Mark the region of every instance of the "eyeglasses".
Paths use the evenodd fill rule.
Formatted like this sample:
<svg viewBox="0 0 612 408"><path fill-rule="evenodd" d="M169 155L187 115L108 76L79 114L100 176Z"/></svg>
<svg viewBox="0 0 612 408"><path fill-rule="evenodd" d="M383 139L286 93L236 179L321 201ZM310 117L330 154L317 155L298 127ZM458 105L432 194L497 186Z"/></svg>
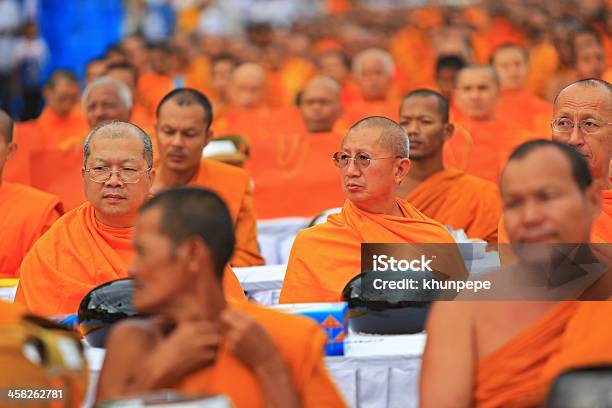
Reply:
<svg viewBox="0 0 612 408"><path fill-rule="evenodd" d="M100 166L85 170L89 175L89 179L97 183L105 183L111 178L113 173L117 174L120 181L127 184L133 184L141 180L142 175L151 171L151 167L144 170L140 170L131 168L121 168L115 171L109 167L104 167Z"/></svg>
<svg viewBox="0 0 612 408"><path fill-rule="evenodd" d="M604 126L612 124L612 122L604 122L593 119L585 119L578 122L578 126L581 131L587 134L593 134L599 132ZM576 125L573 121L567 118L559 118L551 121L551 125L553 130L561 133L568 133L572 131Z"/></svg>
<svg viewBox="0 0 612 408"><path fill-rule="evenodd" d="M332 158L336 166L340 168L344 168L347 167L350 161L354 161L355 165L360 168L367 168L373 160L393 159L398 158L402 158L402 156L395 156L375 158L370 157L366 154L362 153L357 154L354 158L345 153L339 152L335 152Z"/></svg>

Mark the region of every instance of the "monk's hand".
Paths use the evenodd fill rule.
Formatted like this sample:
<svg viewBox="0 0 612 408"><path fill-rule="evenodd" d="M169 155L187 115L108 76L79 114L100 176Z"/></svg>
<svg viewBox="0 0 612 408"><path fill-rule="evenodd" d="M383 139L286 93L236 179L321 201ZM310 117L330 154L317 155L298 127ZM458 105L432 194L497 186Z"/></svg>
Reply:
<svg viewBox="0 0 612 408"><path fill-rule="evenodd" d="M151 382L150 387L154 389L164 386L169 386L189 374L213 363L216 358L221 336L219 324L199 320L201 321L184 321L177 324L173 331L157 345L151 354L147 366L149 370Z"/></svg>
<svg viewBox="0 0 612 408"><path fill-rule="evenodd" d="M272 339L262 326L251 317L239 311L229 309L225 309L221 316L222 329L226 346L228 350L255 374L260 382L266 403L266 407L271 408L281 407L285 408L292 407L300 407L299 399L292 381L291 374Z"/></svg>

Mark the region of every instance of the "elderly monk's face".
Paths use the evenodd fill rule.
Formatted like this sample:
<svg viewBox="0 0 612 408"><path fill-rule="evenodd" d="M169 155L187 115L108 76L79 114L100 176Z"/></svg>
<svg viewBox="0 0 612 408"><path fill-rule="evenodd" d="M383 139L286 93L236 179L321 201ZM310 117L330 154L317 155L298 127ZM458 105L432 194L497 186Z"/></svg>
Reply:
<svg viewBox="0 0 612 408"><path fill-rule="evenodd" d="M97 86L90 90L85 103L85 107L88 123L91 129L105 122L113 120L118 120L128 122L130 118L130 111L124 105L120 98L116 88L111 84Z"/></svg>
<svg viewBox="0 0 612 408"><path fill-rule="evenodd" d="M341 114L341 107L339 95L327 86L323 84L313 84L304 90L299 108L306 127L311 132L328 132L332 130L334 124Z"/></svg>
<svg viewBox="0 0 612 408"><path fill-rule="evenodd" d="M135 251L135 257L129 269L129 276L135 279L135 286L133 298L134 307L141 313L159 313L180 293L185 283L183 257L178 255L179 249L175 249L169 237L161 233L158 228L161 216L161 208L150 208L137 217L133 234L133 244Z"/></svg>
<svg viewBox="0 0 612 408"><path fill-rule="evenodd" d="M143 142L138 136L130 134L120 138L104 137L103 129L90 140L90 154L87 161L85 170L107 167L115 170L107 182L96 182L92 180L89 172L83 172L84 189L87 200L94 206L98 220L109 226L132 226L139 207L150 195L153 178L153 174L146 171L148 167L143 154ZM124 183L119 176L117 172L140 172L141 176L136 183Z"/></svg>
<svg viewBox="0 0 612 408"><path fill-rule="evenodd" d="M203 108L196 104L180 106L171 99L161 107L156 128L161 161L164 167L176 172L189 172L197 168L202 157L202 151L212 136L212 132L205 127L206 114Z"/></svg>
<svg viewBox="0 0 612 408"><path fill-rule="evenodd" d="M528 71L528 62L522 50L518 48L507 48L496 52L493 64L495 69L498 73L502 89L514 90L522 88L527 77Z"/></svg>
<svg viewBox="0 0 612 408"><path fill-rule="evenodd" d="M392 82L392 73L386 72L385 67L381 59L373 57L362 59L360 71L355 79L356 79L363 95L364 99L371 100L383 99L386 97Z"/></svg>
<svg viewBox="0 0 612 408"><path fill-rule="evenodd" d="M78 102L79 98L79 89L76 83L66 79L59 79L53 88L46 87L44 91L44 96L47 104L50 109L59 116L64 116L68 115Z"/></svg>
<svg viewBox="0 0 612 408"><path fill-rule="evenodd" d="M576 86L572 85L564 90L558 97L553 110L553 120L570 120L575 124L585 120L592 124L584 124L592 129L592 133L585 132L576 125L571 132L559 132L553 128L552 135L554 140L568 144L573 147L588 161L594 178L604 178L608 173L610 160L612 156L612 125L607 125L608 122L612 122L612 101L608 92L600 88Z"/></svg>
<svg viewBox="0 0 612 408"><path fill-rule="evenodd" d="M472 119L479 120L492 120L494 117L499 91L496 83L491 73L486 69L465 69L459 73L457 81L457 88L455 94L455 100L462 112Z"/></svg>
<svg viewBox="0 0 612 408"><path fill-rule="evenodd" d="M441 154L444 142L452 134L453 126L447 123L443 123L441 114L438 109L438 103L435 97L431 96L415 96L404 100L400 109L400 124L406 131L408 135L410 143L410 159L415 161L426 159Z"/></svg>
<svg viewBox="0 0 612 408"><path fill-rule="evenodd" d="M571 243L588 242L591 224L598 214L600 197L597 189L592 186L585 192L581 191L573 178L570 161L557 149L552 147L542 147L531 152L525 157L510 161L503 172L500 185L503 204L503 215L509 239L513 243Z"/></svg>
<svg viewBox="0 0 612 408"><path fill-rule="evenodd" d="M395 196L398 185L407 173L407 166L400 168L400 163L402 159L396 158L394 153L378 144L382 130L378 128L364 128L350 131L344 139L342 146L342 152L354 158L361 154L376 160L371 160L369 165L364 168L355 163L352 159L346 167L340 168L343 190L347 198L362 209L378 206L381 201Z"/></svg>

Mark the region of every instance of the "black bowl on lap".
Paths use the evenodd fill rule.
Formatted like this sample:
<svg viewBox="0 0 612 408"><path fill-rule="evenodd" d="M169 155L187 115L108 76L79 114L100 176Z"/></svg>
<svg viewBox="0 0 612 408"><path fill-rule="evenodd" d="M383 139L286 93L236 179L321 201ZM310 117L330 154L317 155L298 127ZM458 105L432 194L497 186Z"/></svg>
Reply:
<svg viewBox="0 0 612 408"><path fill-rule="evenodd" d="M368 272L355 276L343 289L343 300L349 303L349 325L352 331L371 334L415 334L423 331L430 306L433 300L438 296L439 292L435 290L422 288L422 283L426 280L437 280L434 275L426 271L412 271L408 272L397 272L381 274L380 272ZM381 282L375 285L374 280L382 277L393 277L396 282L405 279L412 279L415 287L411 289L406 281L407 288L399 289L380 288Z"/></svg>
<svg viewBox="0 0 612 408"><path fill-rule="evenodd" d="M138 316L138 313L134 309L132 302L134 283L132 279L121 279L105 283L91 290L81 301L78 312L78 320L80 330L89 344L94 347L104 348L107 336L110 330L115 323L126 318Z"/></svg>

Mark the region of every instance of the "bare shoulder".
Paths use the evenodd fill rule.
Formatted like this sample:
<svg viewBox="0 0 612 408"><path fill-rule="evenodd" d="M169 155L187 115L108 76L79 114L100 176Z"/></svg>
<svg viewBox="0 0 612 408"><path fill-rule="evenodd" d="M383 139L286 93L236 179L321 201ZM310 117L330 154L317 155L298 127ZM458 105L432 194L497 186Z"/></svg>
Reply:
<svg viewBox="0 0 612 408"><path fill-rule="evenodd" d="M163 323L159 320L154 318L135 318L133 319L127 319L116 324L111 331L107 343L107 349L114 346L123 347L129 344L136 345L139 347L146 345L151 345L157 342L162 337L162 327Z"/></svg>

